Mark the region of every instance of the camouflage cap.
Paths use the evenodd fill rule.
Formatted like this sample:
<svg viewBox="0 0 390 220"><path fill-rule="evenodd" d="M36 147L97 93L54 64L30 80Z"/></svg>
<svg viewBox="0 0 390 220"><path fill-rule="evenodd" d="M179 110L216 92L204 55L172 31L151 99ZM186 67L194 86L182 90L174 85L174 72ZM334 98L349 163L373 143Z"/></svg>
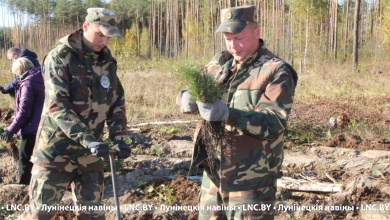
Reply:
<svg viewBox="0 0 390 220"><path fill-rule="evenodd" d="M221 23L216 32L238 33L242 31L246 26L248 22L254 22L254 18L255 6L251 5L245 5L247 6L243 6L227 8L221 10Z"/></svg>
<svg viewBox="0 0 390 220"><path fill-rule="evenodd" d="M105 36L110 37L117 37L121 36L117 27L116 26L116 20L117 18L115 14L111 11L107 9L103 8L88 8L87 11L87 15L85 19L86 22L91 23L99 24L100 26L100 30Z"/></svg>

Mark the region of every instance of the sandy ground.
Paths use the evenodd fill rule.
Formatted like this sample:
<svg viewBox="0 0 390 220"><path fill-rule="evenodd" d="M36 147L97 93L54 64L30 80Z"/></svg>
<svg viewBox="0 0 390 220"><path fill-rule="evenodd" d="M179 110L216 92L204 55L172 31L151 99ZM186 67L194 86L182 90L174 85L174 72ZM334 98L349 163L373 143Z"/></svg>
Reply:
<svg viewBox="0 0 390 220"><path fill-rule="evenodd" d="M274 207L276 219L390 219L390 143L386 138L372 139L343 131L339 127L340 131L335 130L335 135L328 139L320 141L316 140L308 144L303 145L292 141L286 142L283 169L284 177L278 181L278 190ZM181 209L192 209L198 205L201 176L186 176L189 167L192 150L192 133L195 123L167 126L163 129L152 126L129 130L130 137L138 144L133 150L131 157L121 162L120 170L116 172L121 219L197 219L197 211ZM28 202L27 187L15 184L17 180L17 164L10 155L6 148L0 148L0 205L4 208L0 209L0 219L15 219ZM335 113L318 108L311 109L309 114L297 116L294 112L290 120L299 120L315 124L326 124L329 117ZM112 186L111 174L108 170L105 174L105 183L104 204L107 209L106 216L107 220L115 219L116 212L111 208L115 207ZM61 211L52 219L72 219L75 215L71 212ZM72 203L71 195L68 191L63 199L61 205L71 207ZM295 111L303 111L307 112L308 106L297 104ZM4 120L5 110L2 110L2 124L8 124L10 119Z"/></svg>

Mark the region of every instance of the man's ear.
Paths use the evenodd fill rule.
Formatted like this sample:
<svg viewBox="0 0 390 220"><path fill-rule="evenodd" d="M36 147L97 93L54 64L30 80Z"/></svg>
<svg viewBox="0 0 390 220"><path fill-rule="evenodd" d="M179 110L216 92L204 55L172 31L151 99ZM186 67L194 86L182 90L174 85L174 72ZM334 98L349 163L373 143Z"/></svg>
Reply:
<svg viewBox="0 0 390 220"><path fill-rule="evenodd" d="M82 27L84 32L88 30L89 24L88 22L83 22L83 23Z"/></svg>
<svg viewBox="0 0 390 220"><path fill-rule="evenodd" d="M256 38L260 38L260 29L258 25L257 25L254 31Z"/></svg>

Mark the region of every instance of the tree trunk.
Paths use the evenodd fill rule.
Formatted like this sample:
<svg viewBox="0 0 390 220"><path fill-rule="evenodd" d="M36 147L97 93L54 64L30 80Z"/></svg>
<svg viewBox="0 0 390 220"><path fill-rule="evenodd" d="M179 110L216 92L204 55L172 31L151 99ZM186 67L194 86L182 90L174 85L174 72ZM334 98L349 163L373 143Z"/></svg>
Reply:
<svg viewBox="0 0 390 220"><path fill-rule="evenodd" d="M305 45L304 52L303 65L305 71L307 67L306 66L306 60L308 48L309 36L309 12L310 8L308 6L307 9L306 14L307 12L306 18L306 22L305 39Z"/></svg>
<svg viewBox="0 0 390 220"><path fill-rule="evenodd" d="M344 59L346 59L348 47L349 28L349 6L350 0L346 0L345 11L345 26L344 30L345 28L344 43Z"/></svg>
<svg viewBox="0 0 390 220"><path fill-rule="evenodd" d="M353 41L353 68L356 70L358 63L358 54L359 34L359 23L360 5L360 0L356 0L355 6L354 21Z"/></svg>
<svg viewBox="0 0 390 220"><path fill-rule="evenodd" d="M149 27L150 39L150 44L151 58L154 59L154 58L155 50L154 52L155 44L155 34L156 26L155 21L156 23L155 5L155 1L153 0L151 0L150 15Z"/></svg>
<svg viewBox="0 0 390 220"><path fill-rule="evenodd" d="M163 52L162 43L163 38L162 35L163 35L162 30L163 23L162 14L162 4L164 4L160 1L156 1L158 2L158 14L157 18L161 18L159 19L158 20L158 44L159 56L159 60L161 60L162 52Z"/></svg>
<svg viewBox="0 0 390 220"><path fill-rule="evenodd" d="M338 4L337 0L335 0L335 1L334 5L335 3L334 16L334 35L333 52L333 57L336 62L337 56L337 42L338 36L337 38L338 26Z"/></svg>

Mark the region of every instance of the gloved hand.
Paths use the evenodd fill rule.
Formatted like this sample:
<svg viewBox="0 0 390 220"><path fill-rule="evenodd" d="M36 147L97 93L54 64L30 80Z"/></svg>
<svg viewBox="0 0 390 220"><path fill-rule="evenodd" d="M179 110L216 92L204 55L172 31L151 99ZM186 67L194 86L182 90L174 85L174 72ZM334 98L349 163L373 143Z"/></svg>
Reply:
<svg viewBox="0 0 390 220"><path fill-rule="evenodd" d="M4 87L0 86L0 90L2 94L5 94Z"/></svg>
<svg viewBox="0 0 390 220"><path fill-rule="evenodd" d="M109 150L108 144L107 144L103 142L90 142L92 143L88 144L88 148L89 148L92 154L93 155L97 157L104 157L108 154Z"/></svg>
<svg viewBox="0 0 390 220"><path fill-rule="evenodd" d="M114 142L115 145L110 149L116 152L116 156L120 159L124 159L129 157L131 153L131 149L129 145L122 141L118 141Z"/></svg>
<svg viewBox="0 0 390 220"><path fill-rule="evenodd" d="M2 140L6 142L11 139L13 135L8 131L4 131L1 135L0 137L1 139Z"/></svg>
<svg viewBox="0 0 390 220"><path fill-rule="evenodd" d="M183 113L191 113L197 110L198 108L196 102L192 100L191 96L188 90L181 90L178 95L176 100L176 104L180 106Z"/></svg>
<svg viewBox="0 0 390 220"><path fill-rule="evenodd" d="M207 121L223 121L225 118L228 112L228 107L219 99L218 99L213 103L207 103L197 102L199 112L202 118Z"/></svg>

